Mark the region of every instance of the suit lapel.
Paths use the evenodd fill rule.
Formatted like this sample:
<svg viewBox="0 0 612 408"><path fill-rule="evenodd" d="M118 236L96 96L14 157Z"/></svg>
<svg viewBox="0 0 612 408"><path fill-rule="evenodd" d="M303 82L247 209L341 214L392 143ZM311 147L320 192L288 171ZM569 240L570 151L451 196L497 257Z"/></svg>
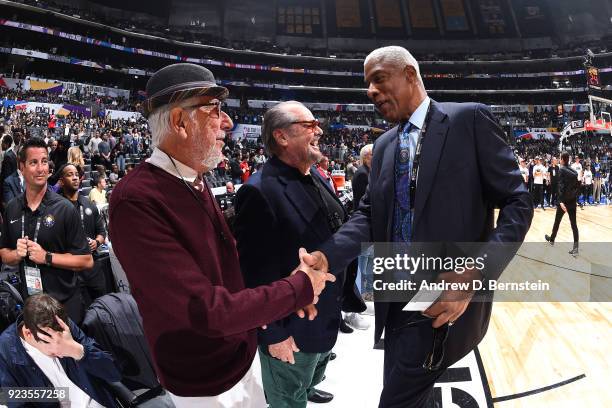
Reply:
<svg viewBox="0 0 612 408"><path fill-rule="evenodd" d="M347 220L345 219L349 216L348 215L344 206L337 196L335 191L332 188L327 180L325 180L316 167L317 166L312 166L311 169L311 173L312 177L317 177L320 182L324 185L326 189L331 195L338 204L342 207L343 211L343 220Z"/></svg>
<svg viewBox="0 0 612 408"><path fill-rule="evenodd" d="M440 108L439 104L432 100L431 105L432 113L428 125L422 149L417 178L417 187L415 197L413 231L418 223L425 204L430 193L437 170L441 154L449 128L449 121L445 120L447 116Z"/></svg>
<svg viewBox="0 0 612 408"><path fill-rule="evenodd" d="M395 152L397 147L399 127L396 127L395 131L391 139L385 148L382 160L380 177L382 190L380 196L387 200L384 204L385 215L383 219L387 221L385 238L390 239L393 220L393 209L395 201L395 178L394 174L395 164Z"/></svg>
<svg viewBox="0 0 612 408"><path fill-rule="evenodd" d="M322 241L326 239L328 234L324 228L325 224L314 218L319 210L319 208L305 189L300 181L295 179L288 179L281 175L279 178L285 185L285 189L284 193L290 203L291 203L302 218L304 222Z"/></svg>

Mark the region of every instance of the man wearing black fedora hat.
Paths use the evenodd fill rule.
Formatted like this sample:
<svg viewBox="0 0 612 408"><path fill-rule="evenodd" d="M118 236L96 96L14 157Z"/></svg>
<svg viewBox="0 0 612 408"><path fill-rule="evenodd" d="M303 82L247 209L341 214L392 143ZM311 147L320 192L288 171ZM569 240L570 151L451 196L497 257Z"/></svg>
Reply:
<svg viewBox="0 0 612 408"><path fill-rule="evenodd" d="M316 300L328 281L336 280L328 271L308 268L304 261L313 262L303 249L295 259L302 262L291 275L265 286L245 290L240 270L235 242L209 187L202 180L202 175L216 166L220 160L225 132L233 128L232 120L221 109L229 90L216 84L213 74L206 68L192 64L181 63L168 66L155 73L147 83L145 108L155 148L150 158L127 175L114 189L110 205L110 230L114 250L126 273L143 319L146 335L161 384L169 390L176 406L234 407L266 407L259 369L253 365L257 345L255 329L288 315Z"/></svg>

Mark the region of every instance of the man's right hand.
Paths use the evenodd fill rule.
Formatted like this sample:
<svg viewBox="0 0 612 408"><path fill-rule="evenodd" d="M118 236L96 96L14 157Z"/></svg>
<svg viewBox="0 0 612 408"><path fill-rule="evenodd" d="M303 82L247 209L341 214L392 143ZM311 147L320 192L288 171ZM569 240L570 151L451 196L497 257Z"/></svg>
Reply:
<svg viewBox="0 0 612 408"><path fill-rule="evenodd" d="M561 209L565 212L567 212L567 209L564 203L560 203L560 205Z"/></svg>
<svg viewBox="0 0 612 408"><path fill-rule="evenodd" d="M318 251L309 254L304 248L299 248L299 255L300 262L298 269L306 273L310 279L314 294L313 304L318 303L318 297L324 289L327 282L335 282L336 278L333 274L328 273L328 265L327 260L324 254Z"/></svg>
<svg viewBox="0 0 612 408"><path fill-rule="evenodd" d="M26 235L26 237L18 239L16 244L16 248L17 254L20 258L25 258L27 255L27 244L28 238Z"/></svg>
<svg viewBox="0 0 612 408"><path fill-rule="evenodd" d="M295 352L299 352L299 349L296 344L292 336L283 341L279 343L269 345L268 350L271 356L284 362L291 364L295 364L295 361L293 353Z"/></svg>

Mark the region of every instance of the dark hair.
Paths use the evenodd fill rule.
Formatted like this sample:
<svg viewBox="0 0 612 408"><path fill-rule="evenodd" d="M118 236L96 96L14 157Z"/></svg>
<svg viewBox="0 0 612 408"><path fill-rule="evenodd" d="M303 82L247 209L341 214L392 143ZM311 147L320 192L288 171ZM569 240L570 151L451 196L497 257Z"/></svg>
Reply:
<svg viewBox="0 0 612 408"><path fill-rule="evenodd" d="M1 143L6 145L11 146L13 142L13 138L9 135L5 135L2 139Z"/></svg>
<svg viewBox="0 0 612 408"><path fill-rule="evenodd" d="M31 331L35 340L39 341L38 335L39 327L48 327L57 332L62 332L63 330L55 318L56 315L65 322L69 321L65 310L61 303L49 295L44 293L40 293L28 297L25 302L23 312L23 320L25 327Z"/></svg>
<svg viewBox="0 0 612 408"><path fill-rule="evenodd" d="M101 181L101 180L106 179L106 175L104 174L100 174L95 178L94 182L95 186L98 186Z"/></svg>
<svg viewBox="0 0 612 408"><path fill-rule="evenodd" d="M569 156L570 156L568 152L564 152L561 154L561 158L562 162L567 164L569 161Z"/></svg>
<svg viewBox="0 0 612 408"><path fill-rule="evenodd" d="M23 144L19 151L18 156L19 162L25 163L27 156L27 149L32 148L39 148L47 149L47 145L42 138L36 137L32 137L34 138L27 139Z"/></svg>

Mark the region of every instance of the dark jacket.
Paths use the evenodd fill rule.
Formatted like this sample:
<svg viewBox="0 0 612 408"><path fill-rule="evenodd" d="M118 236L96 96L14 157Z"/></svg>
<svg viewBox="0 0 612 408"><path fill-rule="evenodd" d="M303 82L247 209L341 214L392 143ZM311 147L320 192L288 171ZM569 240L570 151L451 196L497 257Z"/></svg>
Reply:
<svg viewBox="0 0 612 408"><path fill-rule="evenodd" d="M16 171L6 178L3 183L3 201L4 207L14 198L22 194L25 188L22 185L17 171Z"/></svg>
<svg viewBox="0 0 612 408"><path fill-rule="evenodd" d="M114 363L112 356L108 353L101 350L94 340L86 336L72 321L68 319L67 324L70 329L73 339L84 347L85 354L81 360L77 361L71 358L60 358L60 362L70 380L96 401L108 408L117 406L104 384L121 381L121 375ZM22 319L20 318L5 330L0 337L0 386L5 387L54 387L27 352L17 331ZM35 407L59 407L59 403L37 403ZM20 403L9 403L8 407L21 407L29 405Z"/></svg>
<svg viewBox="0 0 612 408"><path fill-rule="evenodd" d="M561 166L559 173L559 181L558 185L559 191L559 202L564 203L566 206L571 208L576 207L577 199L579 192L580 183L577 178L579 174L569 166Z"/></svg>
<svg viewBox="0 0 612 408"><path fill-rule="evenodd" d="M359 205L361 199L365 193L368 184L370 169L364 165L361 165L357 170L354 176L352 181L353 197L353 208L357 209Z"/></svg>
<svg viewBox="0 0 612 408"><path fill-rule="evenodd" d="M307 251L311 251L331 237L333 233L327 220L325 210L308 193L300 180L298 171L274 157L264 164L262 171L256 173L238 191L234 202L236 214L234 228L243 276L248 287L268 284L285 276L299 264L298 249L303 246ZM344 278L344 267L331 271L339 277L335 283L328 283L317 304L318 314L315 320L300 319L297 315L293 314L268 326L266 330L258 330L258 344L265 346L280 342L292 335L300 351L314 353L330 351L335 343L341 318L342 290ZM337 200L336 194L313 166L310 172L313 178L317 177L333 197Z"/></svg>
<svg viewBox="0 0 612 408"><path fill-rule="evenodd" d="M497 242L521 243L528 230L533 216L533 203L524 183L513 153L505 141L505 135L498 122L485 105L470 103L438 103L431 100L431 115L422 149L416 189L412 231L412 242L483 242L481 251L497 253ZM351 218L321 249L327 256L331 270L345 266L360 253L362 242L391 242L392 238L395 191L394 173L396 148L398 141L398 126L378 138L374 147L368 188L360 205ZM476 346L486 333L492 307L490 302L471 302L465 312L454 324L445 345L444 366L448 366L459 360ZM395 322L389 312L391 303L375 302L375 341L379 339L386 324L393 327ZM485 271L485 279L497 279L506 265L499 265L495 270ZM512 257L520 245L516 244L503 255ZM500 210L495 227L494 210L497 206Z"/></svg>
<svg viewBox="0 0 612 408"><path fill-rule="evenodd" d="M16 171L18 167L17 163L17 159L12 147L5 152L2 163L0 174L0 181L3 191L4 189L4 181L12 174Z"/></svg>

